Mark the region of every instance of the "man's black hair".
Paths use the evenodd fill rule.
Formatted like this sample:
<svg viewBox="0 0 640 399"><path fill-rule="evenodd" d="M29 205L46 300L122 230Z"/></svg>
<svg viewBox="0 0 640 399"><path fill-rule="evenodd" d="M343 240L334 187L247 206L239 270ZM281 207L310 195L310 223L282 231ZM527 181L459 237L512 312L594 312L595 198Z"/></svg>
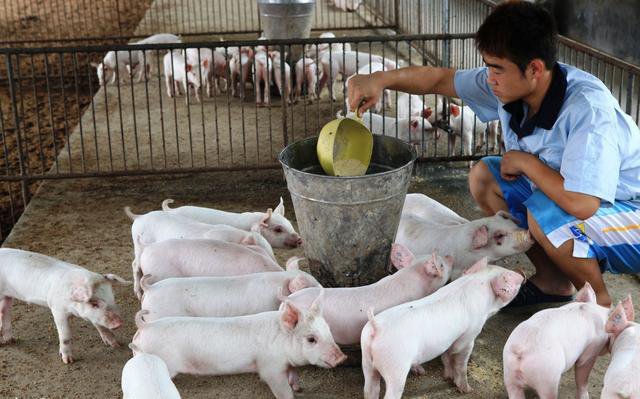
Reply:
<svg viewBox="0 0 640 399"><path fill-rule="evenodd" d="M509 1L498 6L494 10L484 21L477 32L475 40L477 49L482 53L501 58L506 58L515 63L524 74L528 64L534 59L542 59L547 69L551 70L556 61L557 37L557 29L553 18L550 13L541 6L522 1Z"/></svg>

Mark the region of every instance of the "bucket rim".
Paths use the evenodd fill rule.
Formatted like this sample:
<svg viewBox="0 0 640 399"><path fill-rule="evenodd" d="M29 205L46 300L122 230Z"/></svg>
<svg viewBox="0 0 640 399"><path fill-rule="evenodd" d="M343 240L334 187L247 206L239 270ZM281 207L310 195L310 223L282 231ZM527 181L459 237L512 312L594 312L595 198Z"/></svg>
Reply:
<svg viewBox="0 0 640 399"><path fill-rule="evenodd" d="M411 159L406 164L388 171L371 174L367 174L359 176L335 176L323 175L301 171L290 166L284 163L283 158L283 154L289 147L306 141L317 140L319 136L314 136L306 138L291 143L281 150L278 156L278 160L284 169L289 169L303 175L341 180L345 180L362 179L381 176L388 174L396 173L401 170L413 166L417 158L417 154L414 147L404 141L394 137L388 136L377 136L380 137L384 137L384 139L393 140L399 142L403 145L409 146L411 155Z"/></svg>

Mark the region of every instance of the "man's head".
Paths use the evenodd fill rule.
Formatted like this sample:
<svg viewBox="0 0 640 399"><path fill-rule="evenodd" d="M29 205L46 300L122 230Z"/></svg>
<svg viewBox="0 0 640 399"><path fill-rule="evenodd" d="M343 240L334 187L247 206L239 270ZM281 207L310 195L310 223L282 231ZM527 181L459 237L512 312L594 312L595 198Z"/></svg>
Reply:
<svg viewBox="0 0 640 399"><path fill-rule="evenodd" d="M520 1L509 1L496 7L492 13L488 16L480 27L476 35L476 45L489 69L489 82L495 94L505 103L526 97L534 90L542 75L552 69L556 61L557 32L553 17L542 7L528 2Z"/></svg>

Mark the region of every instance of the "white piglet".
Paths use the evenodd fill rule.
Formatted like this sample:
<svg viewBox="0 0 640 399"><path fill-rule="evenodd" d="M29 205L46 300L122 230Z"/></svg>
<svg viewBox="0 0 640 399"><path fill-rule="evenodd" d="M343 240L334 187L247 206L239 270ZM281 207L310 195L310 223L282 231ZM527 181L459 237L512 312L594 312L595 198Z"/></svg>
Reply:
<svg viewBox="0 0 640 399"><path fill-rule="evenodd" d="M557 308L542 310L517 326L508 338L503 351L504 377L505 385L510 399L520 399L525 397L523 389L530 387L542 398L557 398L560 380L563 373L575 366L575 379L577 387L576 399L588 399L588 377L597 357L605 352L608 338L605 328L609 310L597 304L595 293L587 281L577 294L574 302Z"/></svg>
<svg viewBox="0 0 640 399"><path fill-rule="evenodd" d="M601 399L640 398L640 356L640 324L634 322L634 310L630 294L612 311L605 325L605 330L610 336L609 348L611 352L611 360L605 375Z"/></svg>
<svg viewBox="0 0 640 399"><path fill-rule="evenodd" d="M185 55L187 62L192 68L193 73L200 84L200 88L205 87L208 97L211 97L211 90L213 74L214 56L213 51L208 48L187 48L185 51Z"/></svg>
<svg viewBox="0 0 640 399"><path fill-rule="evenodd" d="M147 284L153 284L157 281L172 277L217 276L232 276L263 272L278 271L284 271L275 261L261 251L259 246L241 245L230 242L206 239L172 239L141 246L141 252L136 271L139 276L150 275L147 280Z"/></svg>
<svg viewBox="0 0 640 399"><path fill-rule="evenodd" d="M487 128L487 123L482 122L476 115L469 106L460 107L454 104L449 104L451 116L449 121L452 131L452 135L449 141L449 154L454 155L458 146L456 146L457 137L460 137L462 144L462 155L472 155L474 150L473 145L474 141L474 137L483 137Z"/></svg>
<svg viewBox="0 0 640 399"><path fill-rule="evenodd" d="M258 373L261 379L266 382L277 399L294 399L292 385L297 387L294 381L290 382L290 367L311 364L327 368L335 367L346 358L334 341L328 326L322 317L322 306L320 296L308 311L299 309L287 301L282 311L265 312L253 315L224 318L170 317L147 323L143 320L144 311L140 311L136 316L137 331L132 341L140 351L157 355L165 361L172 377L180 373L202 375L220 375L244 373Z"/></svg>
<svg viewBox="0 0 640 399"><path fill-rule="evenodd" d="M291 105L292 87L291 68L289 64L282 59L279 51L272 51L268 52L273 64L273 80L278 88L281 98L286 99L287 103ZM282 80L282 76L281 69L284 68L284 83Z"/></svg>
<svg viewBox="0 0 640 399"><path fill-rule="evenodd" d="M410 213L402 213L395 241L405 246L417 255L425 255L435 251L448 254L454 257L455 262L452 279L458 278L464 269L484 257L488 257L490 262L512 255L526 251L533 245L533 241L527 229L519 228L512 217L508 212L500 211L493 216L466 222L454 219L452 223L442 222L446 215L436 208L434 218L420 217Z"/></svg>
<svg viewBox="0 0 640 399"><path fill-rule="evenodd" d="M146 79L152 75L151 71L156 64L156 56L161 51L163 52L167 50L140 50L139 55L139 63L133 68L129 65L127 65L127 69L131 78L137 74L137 82L141 82L143 75ZM172 43L183 43L180 37L173 34L165 33L158 33L150 36L137 42L130 44L138 45Z"/></svg>
<svg viewBox="0 0 640 399"><path fill-rule="evenodd" d="M101 86L115 83L117 77L119 84L123 79L123 77L129 75L129 71L136 68L140 61L141 52L137 50L130 51L126 50L114 51L113 50L106 53L101 63L91 63L92 66L96 68L98 80Z"/></svg>
<svg viewBox="0 0 640 399"><path fill-rule="evenodd" d="M377 313L398 304L425 297L444 285L449 278L453 260L448 257L442 258L434 254L430 256L416 259L410 251L397 244L393 244L391 255L392 263L399 271L372 284L359 287L324 288L325 296L323 311L323 316L329 325L336 343L343 345L350 345L359 343L362 329L367 322L366 310L372 308ZM293 294L286 299L292 303L303 308L308 308L321 288L308 288Z"/></svg>
<svg viewBox="0 0 640 399"><path fill-rule="evenodd" d="M396 137L411 144L418 144L422 143L423 133L427 133L433 126L427 120L421 117L413 117L410 119L397 119L394 117L388 117L369 112L362 113L362 120L365 126L369 127L372 133L378 135L383 135L392 137Z"/></svg>
<svg viewBox="0 0 640 399"><path fill-rule="evenodd" d="M121 386L123 394L123 399L180 399L180 395L172 381L166 365L162 359L152 354L140 353L138 349L133 344L129 344L131 349L139 353L127 361L122 371Z"/></svg>
<svg viewBox="0 0 640 399"><path fill-rule="evenodd" d="M495 265L488 265L485 257L465 272L465 276L445 286L427 297L399 305L375 315L369 310L369 320L361 334L362 366L365 379L364 394L366 399L378 398L380 391L380 379L384 378L386 385L385 399L401 398L408 372L412 370L423 373L421 364L442 355L445 379L452 379L459 391L465 393L471 390L467 378L467 364L473 348L475 339L482 329L487 319L511 301L517 293L523 280L522 275Z"/></svg>
<svg viewBox="0 0 640 399"><path fill-rule="evenodd" d="M317 66L313 59L309 58L301 58L295 65L296 86L294 100L296 103L302 94L303 86L304 84L306 87L307 95L309 103L312 103L316 99L317 77L318 72L317 70Z"/></svg>
<svg viewBox="0 0 640 399"><path fill-rule="evenodd" d="M112 331L123 325L112 291L112 284L127 285L131 283L113 274L100 274L89 271L79 266L37 253L15 249L1 248L0 256L0 344L10 343L13 339L11 324L11 308L14 299L50 308L59 335L59 352L64 363L70 363L74 361L71 345L71 328L69 320L72 315L88 321L97 329L104 343L113 347L119 345Z"/></svg>
<svg viewBox="0 0 640 399"><path fill-rule="evenodd" d="M428 220L432 223L435 223L449 225L456 225L468 223L469 221L459 215L449 208L421 193L408 193L405 198L405 201L402 210L402 215L413 215Z"/></svg>
<svg viewBox="0 0 640 399"><path fill-rule="evenodd" d="M170 214L177 215L192 219L200 222L212 224L225 224L249 231L257 224L259 225L259 231L274 248L294 248L299 246L303 243L301 239L285 216L285 210L282 198L280 198L280 202L274 211L270 208L265 212L250 212L236 213L201 207L191 206L184 206L172 209L168 207L174 200L165 200L162 204L162 209Z"/></svg>
<svg viewBox="0 0 640 399"><path fill-rule="evenodd" d="M270 104L270 87L273 82L272 69L273 71L273 64L265 49L264 51L256 51L254 59L255 69L254 83L256 103L257 106L268 105Z"/></svg>
<svg viewBox="0 0 640 399"><path fill-rule="evenodd" d="M298 269L297 263L300 258L293 258L288 261L287 271L281 271L257 273L236 276L218 277L191 277L169 278L148 286L146 282L149 276L142 277L141 283L144 293L141 305L141 309L149 311L144 320L151 321L165 317L178 316L221 317L240 316L278 310L280 303L278 294L279 289L283 295L288 295L309 287L320 287L319 283L309 274Z"/></svg>
<svg viewBox="0 0 640 399"><path fill-rule="evenodd" d="M200 102L199 92L200 88L200 82L195 74L192 66L188 64L182 54L176 51L172 51L167 53L164 57L163 62L165 77L165 83L168 96L173 97L180 94L180 84L187 95L185 100L188 105L189 88L193 86L196 99L196 101Z"/></svg>

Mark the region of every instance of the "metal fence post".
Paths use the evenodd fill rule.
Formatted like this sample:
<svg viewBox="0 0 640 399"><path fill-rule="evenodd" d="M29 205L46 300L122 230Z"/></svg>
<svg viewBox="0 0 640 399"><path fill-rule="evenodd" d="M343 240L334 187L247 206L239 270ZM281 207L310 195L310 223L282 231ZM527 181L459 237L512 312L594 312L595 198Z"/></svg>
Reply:
<svg viewBox="0 0 640 399"><path fill-rule="evenodd" d="M26 173L24 163L24 158L23 145L20 130L20 119L18 111L18 105L16 96L15 85L13 70L13 54L9 53L7 56L7 77L9 85L11 101L13 112L15 127L17 149L18 151L18 161L20 174L22 178L21 181L21 187L24 206L26 206L30 198L26 177Z"/></svg>
<svg viewBox="0 0 640 399"><path fill-rule="evenodd" d="M444 34L450 34L450 19L449 0L442 0L442 30ZM443 63L442 67L451 67L451 39L446 39L443 43L443 57L442 61Z"/></svg>
<svg viewBox="0 0 640 399"><path fill-rule="evenodd" d="M288 96L285 77L285 65L286 57L285 48L284 44L280 44L280 50L281 58L280 69L282 88L281 99L282 107L283 139L284 147L288 146L288 135L287 112L287 94ZM265 90L269 90L268 86Z"/></svg>
<svg viewBox="0 0 640 399"><path fill-rule="evenodd" d="M394 0L394 7L395 29L394 29L396 32L400 32L400 1L402 0Z"/></svg>

